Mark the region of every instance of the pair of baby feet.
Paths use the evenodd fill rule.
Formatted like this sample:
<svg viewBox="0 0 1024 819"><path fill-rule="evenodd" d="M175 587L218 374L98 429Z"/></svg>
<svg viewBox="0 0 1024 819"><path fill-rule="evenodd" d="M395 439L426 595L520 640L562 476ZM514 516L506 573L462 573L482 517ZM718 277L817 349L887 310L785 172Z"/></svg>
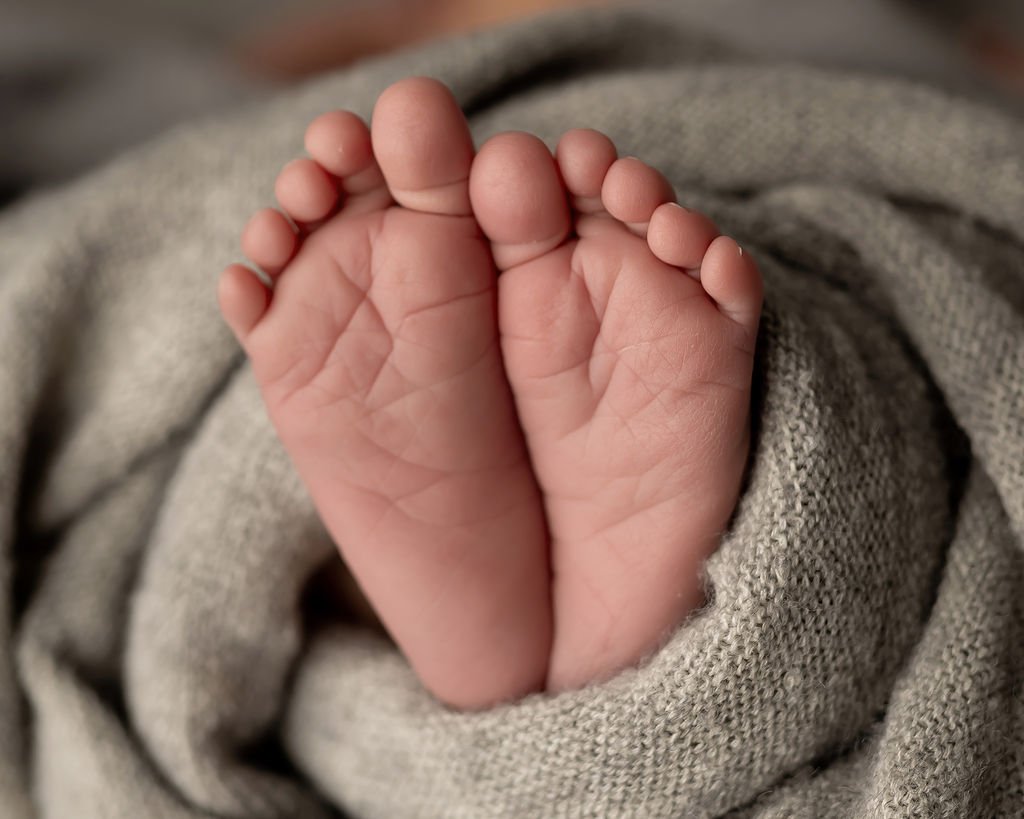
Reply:
<svg viewBox="0 0 1024 819"><path fill-rule="evenodd" d="M270 289L242 264L224 269L218 291L222 314L250 357L268 413L340 551L374 608L427 687L454 707L477 708L535 691L574 688L640 661L703 601L700 565L716 546L737 502L750 444L750 389L763 285L755 262L705 216L678 206L666 178L635 158L618 159L611 140L592 130L572 130L561 138L555 156L537 138L518 132L499 134L475 152L468 126L449 90L431 79L415 78L388 87L376 104L370 129L353 113L331 112L313 121L306 133L307 157L286 165L276 182L280 211L259 210L243 232L242 249L273 283Z"/></svg>

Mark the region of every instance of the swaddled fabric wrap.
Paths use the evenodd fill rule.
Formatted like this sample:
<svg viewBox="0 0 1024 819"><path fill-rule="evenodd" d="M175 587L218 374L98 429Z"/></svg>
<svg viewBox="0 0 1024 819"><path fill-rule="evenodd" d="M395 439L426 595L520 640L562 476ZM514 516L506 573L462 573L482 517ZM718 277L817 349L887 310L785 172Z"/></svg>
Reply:
<svg viewBox="0 0 1024 819"><path fill-rule="evenodd" d="M1024 810L1024 129L1011 115L905 81L745 61L678 30L665 10L612 9L543 19L355 67L248 111L183 129L63 190L40 194L0 214L0 735L0 803L7 817L434 817L919 816L1015 816ZM454 713L431 698L387 639L354 621L304 618L303 592L317 567L338 559L266 418L246 360L218 317L213 292L220 267L237 256L237 234L252 210L270 201L275 170L299 151L305 123L324 110L344 106L366 115L386 84L409 74L431 74L452 86L479 139L512 127L552 140L569 127L595 127L667 174L684 204L704 210L757 257L766 278L766 300L755 376L755 434L747 484L730 529L706 569L710 602L640 666L578 692L541 696L478 713Z"/></svg>

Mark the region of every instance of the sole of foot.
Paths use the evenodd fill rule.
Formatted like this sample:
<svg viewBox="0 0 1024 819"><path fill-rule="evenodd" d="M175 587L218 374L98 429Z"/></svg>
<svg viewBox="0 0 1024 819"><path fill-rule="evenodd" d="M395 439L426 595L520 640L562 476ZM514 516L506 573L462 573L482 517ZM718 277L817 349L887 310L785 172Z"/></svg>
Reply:
<svg viewBox="0 0 1024 819"><path fill-rule="evenodd" d="M754 260L704 216L676 205L672 187L660 173L634 158L618 158L615 146L601 133L577 129L562 136L554 156L539 139L522 133L502 133L483 145L473 165L470 190L473 209L499 268L499 324L506 369L545 506L549 528L555 632L547 685L552 691L574 688L635 663L658 646L687 615L702 604L701 566L717 545L737 502L749 450L751 376L762 297L762 281Z"/></svg>
<svg viewBox="0 0 1024 819"><path fill-rule="evenodd" d="M274 187L282 210L259 210L242 234L242 250L273 284L269 289L246 268L235 264L223 271L218 292L223 315L248 354L271 419L330 532L367 597L428 688L451 706L477 708L543 688L551 641L548 555L543 511L503 367L497 327L496 278L489 247L471 213L468 184L474 150L466 122L449 91L435 81L417 78L394 84L378 99L370 129L351 112L330 112L313 121L306 134L307 157L283 168Z"/></svg>

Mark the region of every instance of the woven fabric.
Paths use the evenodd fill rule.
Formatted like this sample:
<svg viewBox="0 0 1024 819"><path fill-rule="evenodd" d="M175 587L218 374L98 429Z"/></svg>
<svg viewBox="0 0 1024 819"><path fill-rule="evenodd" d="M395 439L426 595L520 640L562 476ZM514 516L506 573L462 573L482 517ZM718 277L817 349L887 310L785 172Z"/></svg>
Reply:
<svg viewBox="0 0 1024 819"><path fill-rule="evenodd" d="M476 817L879 816L1015 816L1024 802L1024 128L1010 114L905 81L740 60L675 28L670 12L625 8L547 18L359 66L238 114L187 127L66 188L35 196L0 215L0 720L0 803L7 817ZM299 151L305 123L324 110L344 106L366 115L387 83L410 74L432 74L452 86L479 138L513 127L553 140L569 126L596 127L670 176L684 204L704 210L758 257L766 279L766 301L755 374L755 435L747 482L732 525L705 569L711 601L647 661L599 685L470 714L453 712L431 699L389 641L353 620L309 617L307 582L335 553L266 418L249 367L218 315L213 294L219 269L237 255L238 231L253 210L271 200L275 170Z"/></svg>

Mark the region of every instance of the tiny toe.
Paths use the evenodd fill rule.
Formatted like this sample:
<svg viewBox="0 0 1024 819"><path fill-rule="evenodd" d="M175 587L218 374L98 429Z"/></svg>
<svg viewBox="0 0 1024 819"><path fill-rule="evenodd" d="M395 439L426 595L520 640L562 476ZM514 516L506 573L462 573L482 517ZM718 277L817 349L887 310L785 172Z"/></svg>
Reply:
<svg viewBox="0 0 1024 819"><path fill-rule="evenodd" d="M245 340L264 314L269 303L269 291L253 271L240 264L231 264L222 273L217 286L217 296L222 315L240 343L244 344Z"/></svg>
<svg viewBox="0 0 1024 819"><path fill-rule="evenodd" d="M490 239L495 263L502 270L534 259L552 250L565 240L571 228L571 219L566 194L555 159L545 144L535 136L519 132L506 132L493 137L483 145L474 162L470 182L470 194L474 213L483 232Z"/></svg>
<svg viewBox="0 0 1024 819"><path fill-rule="evenodd" d="M574 129L565 133L559 141L556 150L556 160L566 188L571 198L573 209L579 213L592 214L603 210L604 206L601 200L602 184L609 169L617 158L617 151L613 142L602 133L588 129Z"/></svg>
<svg viewBox="0 0 1024 819"><path fill-rule="evenodd" d="M662 204L676 201L675 192L668 180L658 171L635 158L629 157L616 160L609 168L603 182L601 195L604 206L608 213L625 224L632 232L642 236L646 234L648 224L655 210Z"/></svg>
<svg viewBox="0 0 1024 819"><path fill-rule="evenodd" d="M243 231L241 241L241 247L246 256L272 279L276 278L293 256L297 247L297 237L294 229L281 212L270 208L264 208L257 212L250 220Z"/></svg>
<svg viewBox="0 0 1024 819"><path fill-rule="evenodd" d="M296 224L307 225L321 221L331 214L338 201L338 191L336 183L325 169L312 159L300 158L288 163L278 175L275 185L275 194L283 210Z"/></svg>
<svg viewBox="0 0 1024 819"><path fill-rule="evenodd" d="M469 128L456 100L447 87L435 80L423 77L406 79L392 85L381 94L374 109L371 130L373 150L393 199L406 208L429 213L453 215L470 215L468 181L474 150Z"/></svg>
<svg viewBox="0 0 1024 819"><path fill-rule="evenodd" d="M702 213L684 208L672 201L659 206L650 217L647 234L647 240L652 252L665 263L689 270L698 268L711 244L721 233L713 221Z"/></svg>
<svg viewBox="0 0 1024 819"><path fill-rule="evenodd" d="M373 154L369 129L361 118L351 112L338 110L326 113L315 119L307 129L305 136L305 147L310 156L323 168L337 178L337 183L344 192L351 195L358 195L383 186L384 180Z"/></svg>
<svg viewBox="0 0 1024 819"><path fill-rule="evenodd" d="M338 110L326 113L313 120L306 130L304 144L309 155L327 171L339 178L353 175L362 171L375 163L371 146L369 130L361 118L351 112Z"/></svg>
<svg viewBox="0 0 1024 819"><path fill-rule="evenodd" d="M722 312L734 321L751 329L757 329L763 298L763 282L758 266L750 254L746 252L730 237L720 236L712 242L701 264L700 280L706 292L717 304Z"/></svg>

